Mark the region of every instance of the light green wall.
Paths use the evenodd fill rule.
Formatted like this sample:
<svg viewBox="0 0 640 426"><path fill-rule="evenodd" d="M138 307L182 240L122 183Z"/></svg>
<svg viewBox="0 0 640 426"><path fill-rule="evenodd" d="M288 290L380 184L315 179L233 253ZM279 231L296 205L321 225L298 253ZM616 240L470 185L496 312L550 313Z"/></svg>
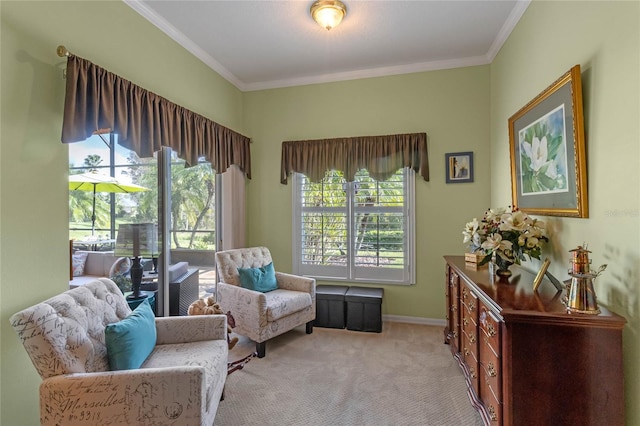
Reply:
<svg viewBox="0 0 640 426"><path fill-rule="evenodd" d="M568 259L565 251L585 241L589 242L595 264L608 263L609 268L595 286L600 299L629 320L624 334L628 424L640 424L638 314L640 178L634 173L640 158L638 121L639 65L638 2L533 2L492 65L249 93L242 94L120 1L38 2L0 1L1 16L0 251L0 424L9 426L37 424L38 377L7 321L11 313L67 289L67 148L59 144L64 86L61 74L64 62L54 54L56 45L64 44L73 52L171 100L252 137L253 180L248 183L247 244L268 244L280 269L291 270L291 186L279 184L280 142L289 140L426 131L430 158L431 182L417 181L417 285L409 287L385 287L384 314L430 318L444 318L443 253L462 253L461 227L472 217L481 215L486 207L510 204L510 187L507 118L577 62L582 65L591 217L587 219L547 219L553 230L552 272L564 278ZM444 184L444 153L468 150L475 152L476 182L472 184Z"/></svg>
<svg viewBox="0 0 640 426"><path fill-rule="evenodd" d="M292 186L280 184L281 141L294 140L422 132L427 132L430 173L430 182L416 179L416 223L417 281L416 286L386 286L382 310L385 315L444 319L444 267L443 254L463 253L461 230L467 221L483 212L489 200L489 66L481 66L398 76L245 93L245 125L252 137L253 180L247 186L247 236L249 245L264 245L270 248L278 269L285 271L292 269ZM475 151L475 183L445 184L445 152Z"/></svg>
<svg viewBox="0 0 640 426"><path fill-rule="evenodd" d="M10 314L68 289L68 150L60 141L64 94L63 68L66 61L55 54L56 45L63 44L71 51L141 86L242 133L242 93L162 33L121 1L23 2L1 1L1 69L0 198L0 393L0 424L8 426L38 425L38 387L41 381L9 323Z"/></svg>
<svg viewBox="0 0 640 426"><path fill-rule="evenodd" d="M639 20L640 2L545 2L533 1L491 66L491 184L492 206L507 205L511 201L507 119L575 64L581 64L587 157L588 190L590 217L586 219L544 217L552 231L551 244L544 254L552 260L551 270L556 277L568 278L569 250L584 242L588 242L593 265L608 264L608 268L596 282L595 289L600 302L626 318L628 323L623 332L626 391L627 425L640 425L640 345L638 335L640 320L638 297L640 286L640 176L637 172L640 158L640 70L639 63L640 41Z"/></svg>

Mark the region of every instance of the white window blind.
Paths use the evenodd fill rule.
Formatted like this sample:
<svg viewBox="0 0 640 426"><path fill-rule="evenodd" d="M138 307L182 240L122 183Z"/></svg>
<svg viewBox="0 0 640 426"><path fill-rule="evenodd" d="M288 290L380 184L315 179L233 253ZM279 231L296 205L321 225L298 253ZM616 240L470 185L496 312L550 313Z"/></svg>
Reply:
<svg viewBox="0 0 640 426"><path fill-rule="evenodd" d="M403 168L386 181L377 182L369 176L366 170L358 170L354 182L345 182L341 172L335 171L328 172L322 182L314 183L302 174L294 174L294 268L298 274L312 276L320 279L385 283L411 284L415 283L414 258L414 229L415 225L414 202L414 172L408 168Z"/></svg>

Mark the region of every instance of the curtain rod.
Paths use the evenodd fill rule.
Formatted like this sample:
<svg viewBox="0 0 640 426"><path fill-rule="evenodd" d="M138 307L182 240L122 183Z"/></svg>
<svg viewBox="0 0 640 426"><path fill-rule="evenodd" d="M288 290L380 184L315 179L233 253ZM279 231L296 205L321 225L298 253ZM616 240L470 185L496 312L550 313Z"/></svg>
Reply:
<svg viewBox="0 0 640 426"><path fill-rule="evenodd" d="M70 56L71 53L68 50L64 45L59 45L56 50L56 52L60 58L61 57Z"/></svg>

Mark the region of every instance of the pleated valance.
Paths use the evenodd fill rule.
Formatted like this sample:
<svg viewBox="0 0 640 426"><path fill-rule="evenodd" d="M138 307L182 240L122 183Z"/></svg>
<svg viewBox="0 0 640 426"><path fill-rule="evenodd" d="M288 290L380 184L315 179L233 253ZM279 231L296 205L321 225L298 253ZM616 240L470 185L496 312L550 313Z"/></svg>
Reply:
<svg viewBox="0 0 640 426"><path fill-rule="evenodd" d="M429 181L429 174L426 137L426 133L405 134L298 141L286 141L282 143L281 176L281 184L287 184L289 173L294 172L305 174L312 182L317 182L323 179L327 171L338 170L343 172L346 180L350 182L355 179L355 173L360 169L367 169L371 177L379 181L383 181L391 177L399 168L410 167L423 177L425 181Z"/></svg>
<svg viewBox="0 0 640 426"><path fill-rule="evenodd" d="M163 146L171 147L189 165L196 165L200 156L210 162L216 173L224 173L232 163L236 165L251 179L250 139L130 82L86 60L70 54L67 63L65 104L62 135L62 142L67 143L83 141L100 129L107 129L118 134L118 144L136 152L141 157L150 157Z"/></svg>

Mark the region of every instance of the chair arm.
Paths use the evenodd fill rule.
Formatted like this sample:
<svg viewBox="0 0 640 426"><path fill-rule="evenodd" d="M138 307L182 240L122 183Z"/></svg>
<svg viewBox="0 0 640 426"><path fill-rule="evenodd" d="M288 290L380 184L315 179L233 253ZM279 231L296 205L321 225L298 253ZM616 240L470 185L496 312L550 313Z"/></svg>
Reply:
<svg viewBox="0 0 640 426"><path fill-rule="evenodd" d="M276 279L278 284L278 288L289 290L305 292L310 293L313 299L315 296L315 286L316 280L312 278L296 275L280 272L276 272Z"/></svg>
<svg viewBox="0 0 640 426"><path fill-rule="evenodd" d="M78 425L115 424L165 425L181 424L200 425L202 415L206 410L205 368L200 366L182 366L169 368L155 368L93 373L79 373L56 376L43 380L40 386L40 416L42 425L56 425L71 424Z"/></svg>
<svg viewBox="0 0 640 426"><path fill-rule="evenodd" d="M157 334L157 344L162 344L185 343L197 341L218 340L226 340L227 336L227 319L226 315L200 315L196 316L166 317L158 317L155 319Z"/></svg>
<svg viewBox="0 0 640 426"><path fill-rule="evenodd" d="M251 324L259 324L260 328L267 325L267 307L265 294L263 293L243 288L239 286L218 282L217 287L217 299L221 307L225 312L230 311L235 318L242 317L244 323Z"/></svg>

